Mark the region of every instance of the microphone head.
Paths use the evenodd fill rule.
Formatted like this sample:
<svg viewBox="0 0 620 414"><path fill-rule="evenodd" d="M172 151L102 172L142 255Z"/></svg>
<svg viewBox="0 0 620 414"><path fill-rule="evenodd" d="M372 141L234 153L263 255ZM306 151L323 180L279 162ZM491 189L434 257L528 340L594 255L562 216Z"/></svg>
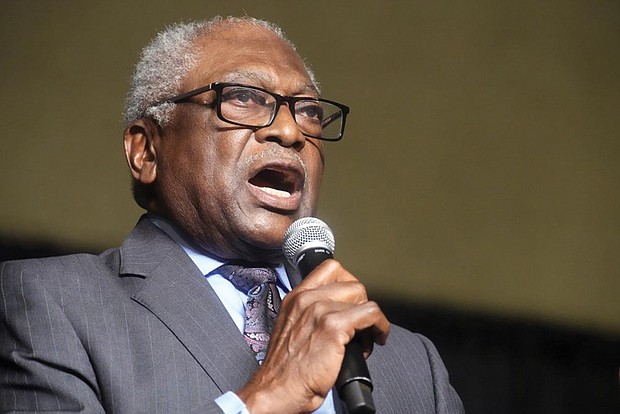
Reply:
<svg viewBox="0 0 620 414"><path fill-rule="evenodd" d="M319 219L312 217L306 217L297 220L290 225L285 234L282 248L286 258L291 264L296 265L298 259L303 252L311 248L323 248L329 250L332 254L335 249L335 242L333 234L328 225Z"/></svg>

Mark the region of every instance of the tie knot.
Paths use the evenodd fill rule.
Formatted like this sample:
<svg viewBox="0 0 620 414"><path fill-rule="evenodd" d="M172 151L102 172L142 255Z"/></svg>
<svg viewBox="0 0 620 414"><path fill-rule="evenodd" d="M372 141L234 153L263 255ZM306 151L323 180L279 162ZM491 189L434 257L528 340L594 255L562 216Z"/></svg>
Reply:
<svg viewBox="0 0 620 414"><path fill-rule="evenodd" d="M246 294L255 287L268 283L276 284L276 273L273 268L265 267L250 267L234 264L224 264L217 269L216 271L224 277L231 281L236 288Z"/></svg>

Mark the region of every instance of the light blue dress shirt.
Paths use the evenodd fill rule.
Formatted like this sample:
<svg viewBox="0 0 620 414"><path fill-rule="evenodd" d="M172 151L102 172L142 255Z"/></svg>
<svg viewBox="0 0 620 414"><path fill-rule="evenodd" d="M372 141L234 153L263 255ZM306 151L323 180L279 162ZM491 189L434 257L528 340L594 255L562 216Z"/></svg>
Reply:
<svg viewBox="0 0 620 414"><path fill-rule="evenodd" d="M245 306L247 299L247 295L236 289L230 281L217 273L209 274L224 263L196 251L184 240L172 225L163 219L152 214L148 214L149 220L180 245L203 274L208 276L207 280L213 288L224 306L230 315L240 332L243 332L245 317ZM233 391L229 391L214 400L226 414L250 414L242 400L233 392ZM282 298L291 290L291 285L283 265L280 265L275 269L279 280L278 289ZM318 414L336 414L331 389L322 406L313 413Z"/></svg>

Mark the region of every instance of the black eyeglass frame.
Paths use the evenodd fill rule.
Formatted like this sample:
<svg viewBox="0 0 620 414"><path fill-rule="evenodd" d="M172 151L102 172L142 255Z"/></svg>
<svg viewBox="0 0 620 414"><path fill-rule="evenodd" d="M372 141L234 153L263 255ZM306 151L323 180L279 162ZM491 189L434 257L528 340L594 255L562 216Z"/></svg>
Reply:
<svg viewBox="0 0 620 414"><path fill-rule="evenodd" d="M327 141L337 141L341 140L344 134L346 118L351 108L347 106L331 100L306 96L284 96L259 87L236 83L220 82L214 82L208 85L186 92L167 99L161 100L152 106L156 106L167 103L189 103L197 105L206 106L216 104L216 111L218 118L225 122L235 125L253 128L261 128L269 126L273 123L282 104L286 102L293 119L295 119L295 103L299 101L309 101L324 102L333 105L340 109L342 116L342 120L338 136L334 138L328 138L320 137L305 133L300 129L303 134L309 137ZM276 104L270 120L263 125L253 125L232 121L224 117L221 112L222 92L224 87L237 86L261 91L275 97ZM216 92L216 100L212 103L206 104L189 100L189 98L212 90ZM322 121L323 124L335 121L338 117L339 113L335 114Z"/></svg>

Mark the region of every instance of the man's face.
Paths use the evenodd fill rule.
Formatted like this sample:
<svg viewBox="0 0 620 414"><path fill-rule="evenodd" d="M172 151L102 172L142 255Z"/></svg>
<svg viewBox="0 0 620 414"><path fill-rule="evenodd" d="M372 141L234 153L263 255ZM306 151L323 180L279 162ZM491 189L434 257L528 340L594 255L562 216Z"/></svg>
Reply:
<svg viewBox="0 0 620 414"><path fill-rule="evenodd" d="M156 190L158 195L157 210L175 223L198 248L223 259L274 260L279 256L284 232L295 219L314 214L323 170L322 146L320 141L302 136L287 106L281 106L273 125L259 129L235 126L218 119L214 107L182 103L176 105L173 119L164 127L162 135L153 137L157 160ZM234 82L263 88L282 95L299 96L317 95L300 58L286 43L265 29L244 25L231 28L222 28L195 43L202 51L198 62L183 81L180 91L185 92L216 82ZM192 98L197 102L212 103L216 93L211 91Z"/></svg>

